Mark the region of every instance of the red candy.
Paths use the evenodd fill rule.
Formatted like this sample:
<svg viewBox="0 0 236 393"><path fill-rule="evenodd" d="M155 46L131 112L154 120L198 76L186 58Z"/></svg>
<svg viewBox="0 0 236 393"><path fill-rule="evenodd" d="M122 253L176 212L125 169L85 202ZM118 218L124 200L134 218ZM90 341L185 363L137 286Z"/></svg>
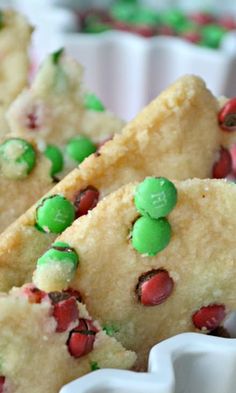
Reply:
<svg viewBox="0 0 236 393"><path fill-rule="evenodd" d="M202 26L212 23L216 22L215 21L215 18L211 15L207 13L200 12L192 15L190 17L191 20L199 25L203 25Z"/></svg>
<svg viewBox="0 0 236 393"><path fill-rule="evenodd" d="M4 393L4 388L5 380L6 378L4 376L0 376L0 393Z"/></svg>
<svg viewBox="0 0 236 393"><path fill-rule="evenodd" d="M54 305L53 313L53 317L55 318L57 322L57 326L56 331L59 332L63 332L67 330L72 322L74 322L79 318L77 303L75 298L74 297L70 297L69 299L63 300L59 302Z"/></svg>
<svg viewBox="0 0 236 393"><path fill-rule="evenodd" d="M228 30L232 30L236 29L236 22L234 18L234 17L227 15L226 16L222 16L218 21L219 25L220 25Z"/></svg>
<svg viewBox="0 0 236 393"><path fill-rule="evenodd" d="M76 211L76 218L77 218L88 213L88 211L92 209L97 205L99 197L99 192L96 188L92 186L88 186L87 188L82 190L76 195L75 199L74 204Z"/></svg>
<svg viewBox="0 0 236 393"><path fill-rule="evenodd" d="M201 37L199 33L192 31L188 31L190 32L186 32L182 34L182 38L183 38L192 43L196 44L200 42L201 41Z"/></svg>
<svg viewBox="0 0 236 393"><path fill-rule="evenodd" d="M93 326L92 321L91 321L87 319L80 319L79 321L79 325L74 329L70 332L70 334L69 338L67 342L68 349L71 355L76 358L82 357L92 351L95 339L96 333L98 332L97 328Z"/></svg>
<svg viewBox="0 0 236 393"><path fill-rule="evenodd" d="M220 127L225 131L231 132L236 130L236 97L231 99L223 106L218 115L218 119Z"/></svg>
<svg viewBox="0 0 236 393"><path fill-rule="evenodd" d="M232 158L230 152L226 149L222 147L221 147L219 160L215 162L212 169L212 177L217 179L224 178L231 172L232 168Z"/></svg>
<svg viewBox="0 0 236 393"><path fill-rule="evenodd" d="M71 288L67 288L69 289L63 290L63 293L67 294L71 297L74 297L77 301L82 302L82 297L79 291L75 289Z"/></svg>
<svg viewBox="0 0 236 393"><path fill-rule="evenodd" d="M30 303L41 303L42 300L47 297L47 293L37 288L32 284L27 284L29 285L25 285L22 289L24 295L25 294L27 296Z"/></svg>
<svg viewBox="0 0 236 393"><path fill-rule="evenodd" d="M217 328L225 318L226 314L224 305L219 305L215 304L213 305L209 305L205 307L203 307L199 310L193 314L192 319L193 323L196 328L201 329L213 330Z"/></svg>
<svg viewBox="0 0 236 393"><path fill-rule="evenodd" d="M174 284L173 280L169 275L167 271L163 270L153 270L144 274L140 277L139 282L136 289L138 296L139 300L143 305L148 306L154 306L163 303L170 295L173 289Z"/></svg>
<svg viewBox="0 0 236 393"><path fill-rule="evenodd" d="M31 113L27 115L27 127L32 130L34 130L38 128L37 120L38 120L37 116L33 113Z"/></svg>
<svg viewBox="0 0 236 393"><path fill-rule="evenodd" d="M175 34L174 30L169 26L165 25L161 26L158 29L158 33L159 35L170 36L174 36Z"/></svg>

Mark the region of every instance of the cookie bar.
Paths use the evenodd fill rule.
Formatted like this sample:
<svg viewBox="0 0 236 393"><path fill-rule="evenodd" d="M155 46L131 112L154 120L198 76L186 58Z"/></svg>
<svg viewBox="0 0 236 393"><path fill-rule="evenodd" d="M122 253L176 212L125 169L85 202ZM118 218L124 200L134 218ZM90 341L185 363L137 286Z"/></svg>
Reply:
<svg viewBox="0 0 236 393"><path fill-rule="evenodd" d="M1 355L0 392L23 393L57 393L63 385L82 375L99 368L131 368L135 361L135 353L127 351L113 338L107 335L101 326L89 316L84 305L75 299L80 295L74 291L46 293L35 288L31 283L21 288L14 288L9 295L1 294L0 299L0 351Z"/></svg>
<svg viewBox="0 0 236 393"><path fill-rule="evenodd" d="M53 179L50 174L51 163L38 149L35 143L28 138L28 140L16 137L10 136L5 138L1 141L0 148L0 231L2 231L7 227L46 192L53 186Z"/></svg>
<svg viewBox="0 0 236 393"><path fill-rule="evenodd" d="M1 55L0 72L0 135L6 134L8 129L5 117L5 113L9 105L27 84L29 65L28 49L30 42L32 28L27 21L24 16L12 10L2 10L0 13L0 51Z"/></svg>
<svg viewBox="0 0 236 393"><path fill-rule="evenodd" d="M236 217L233 213L236 208L236 185L225 180L209 179L204 180L196 179L172 182L165 178L147 177L143 182L124 186L102 200L90 213L76 221L56 240L65 246L59 256L55 242L38 260L33 282L41 289L54 290L69 286L80 291L90 313L103 324L111 326L114 336L127 348L137 352L139 367L144 367L148 352L155 343L176 334L189 331L206 332L212 331L219 327L229 312L235 310L234 279L236 272L236 250L232 234L236 228ZM71 247L79 255L79 264L73 270L66 254Z"/></svg>
<svg viewBox="0 0 236 393"><path fill-rule="evenodd" d="M221 147L224 140L225 145L227 137L233 138L234 133L222 129L223 119L219 125L218 117L219 107L218 102L206 88L202 80L193 76L186 76L177 81L150 104L132 121L124 128L122 133L106 143L101 150L87 158L84 162L51 190L49 195L56 198L46 198L40 208L36 204L0 236L0 288L4 291L9 289L14 285L19 286L26 282L31 281L31 276L37 259L49 246L59 232L64 230L76 217L86 214L88 210L95 206L97 201L118 188L122 185L132 181L140 181L148 175L182 179L194 177L205 178L215 176L225 177L231 169L231 159L226 149ZM63 222L50 229L47 220L42 219L41 212L47 219L47 211L52 212L50 205L57 206L62 202L65 206ZM71 208L57 196L64 196L74 207L74 217L71 213ZM38 210L40 210L40 222L38 225Z"/></svg>
<svg viewBox="0 0 236 393"><path fill-rule="evenodd" d="M29 60L28 53L28 49L30 42L32 32L32 28L29 24L24 16L12 10L5 10L0 12L0 40L1 62L0 66L1 72L0 84L1 88L0 99L2 104L10 104L13 100L27 84L28 78Z"/></svg>
<svg viewBox="0 0 236 393"><path fill-rule="evenodd" d="M23 91L17 98L11 106L8 112L7 116L11 131L16 135L25 136L32 134L38 139L48 143L55 144L59 146L65 146L70 139L80 134L90 138L96 143L100 142L109 137L115 133L120 131L124 123L109 112L105 108L98 98L94 95L84 91L82 84L82 67L75 60L64 54L63 48L48 56L40 68L30 88Z"/></svg>

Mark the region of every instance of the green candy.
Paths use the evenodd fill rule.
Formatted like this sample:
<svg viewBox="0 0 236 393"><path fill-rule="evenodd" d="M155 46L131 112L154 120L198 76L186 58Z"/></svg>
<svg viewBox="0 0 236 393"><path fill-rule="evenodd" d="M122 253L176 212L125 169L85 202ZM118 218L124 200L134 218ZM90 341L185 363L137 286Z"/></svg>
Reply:
<svg viewBox="0 0 236 393"><path fill-rule="evenodd" d="M220 46L221 41L226 32L226 29L220 26L213 24L209 24L211 25L204 26L201 31L201 33L202 39L200 44L211 48L216 49Z"/></svg>
<svg viewBox="0 0 236 393"><path fill-rule="evenodd" d="M0 28L1 30L4 26L4 15L2 11L0 11Z"/></svg>
<svg viewBox="0 0 236 393"><path fill-rule="evenodd" d="M37 262L37 266L45 265L49 263L71 264L72 268L72 272L76 270L78 266L79 260L77 253L66 243L62 242L56 242L52 244L51 248L47 251L39 258Z"/></svg>
<svg viewBox="0 0 236 393"><path fill-rule="evenodd" d="M84 136L76 136L70 140L66 146L66 152L70 158L80 163L87 157L96 151L96 145L88 138Z"/></svg>
<svg viewBox="0 0 236 393"><path fill-rule="evenodd" d="M154 10L144 7L139 7L130 19L129 23L136 25L146 25L151 27L153 26L157 26L160 22L160 16Z"/></svg>
<svg viewBox="0 0 236 393"><path fill-rule="evenodd" d="M141 254L146 254L149 256L155 256L159 252L163 250L169 244L171 235L171 228L169 222L165 218L153 219L147 216L143 216L138 219L133 225L131 241L134 248Z"/></svg>
<svg viewBox="0 0 236 393"><path fill-rule="evenodd" d="M119 331L118 327L117 327L114 325L106 325L104 326L103 327L103 331L105 331L108 336L114 336L116 332L117 334Z"/></svg>
<svg viewBox="0 0 236 393"><path fill-rule="evenodd" d="M181 11L177 9L173 9L169 11L166 11L162 16L162 23L166 24L171 27L175 30L179 30L180 29L182 25L187 23L187 19L184 13Z"/></svg>
<svg viewBox="0 0 236 393"><path fill-rule="evenodd" d="M36 153L33 147L30 143L23 139L19 138L10 138L0 145L0 165L1 171L6 178L13 179L22 179L26 177L31 172L34 167L36 163Z"/></svg>
<svg viewBox="0 0 236 393"><path fill-rule="evenodd" d="M139 184L136 190L134 200L135 205L138 211L143 215L148 215L152 218L158 218L163 217L170 213L175 206L177 201L177 192L176 188L172 182L165 178L160 177L160 178L151 177L147 177L143 182Z"/></svg>
<svg viewBox="0 0 236 393"><path fill-rule="evenodd" d="M93 361L90 362L90 367L91 371L95 371L100 369L100 368L97 362Z"/></svg>
<svg viewBox="0 0 236 393"><path fill-rule="evenodd" d="M56 51L51 54L52 63L55 65L57 65L59 62L64 52L64 48L60 48L60 49Z"/></svg>
<svg viewBox="0 0 236 393"><path fill-rule="evenodd" d="M136 2L129 2L127 3L123 1L120 1L116 3L111 7L111 17L115 19L121 21L125 23L130 23L133 19L138 9L138 6Z"/></svg>
<svg viewBox="0 0 236 393"><path fill-rule="evenodd" d="M53 145L47 145L46 150L45 148L44 154L51 162L52 163L51 170L51 176L53 176L62 171L64 164L63 156L60 150L57 146Z"/></svg>
<svg viewBox="0 0 236 393"><path fill-rule="evenodd" d="M64 231L67 227L71 225L75 218L75 209L72 203L64 197L60 195L54 195L46 198L41 201L37 208L36 213L36 224L46 232L53 233L60 233Z"/></svg>
<svg viewBox="0 0 236 393"><path fill-rule="evenodd" d="M104 23L100 22L89 22L83 30L84 33L98 34L101 33L111 30L111 27L108 25Z"/></svg>
<svg viewBox="0 0 236 393"><path fill-rule="evenodd" d="M101 112L105 111L105 108L101 101L95 94L91 93L86 93L84 97L84 105L86 109L96 111Z"/></svg>
<svg viewBox="0 0 236 393"><path fill-rule="evenodd" d="M83 32L87 33L91 33L95 34L97 33L101 33L105 31L111 30L111 26L107 23L102 22L98 16L94 15L89 15L85 20L84 26L82 30Z"/></svg>

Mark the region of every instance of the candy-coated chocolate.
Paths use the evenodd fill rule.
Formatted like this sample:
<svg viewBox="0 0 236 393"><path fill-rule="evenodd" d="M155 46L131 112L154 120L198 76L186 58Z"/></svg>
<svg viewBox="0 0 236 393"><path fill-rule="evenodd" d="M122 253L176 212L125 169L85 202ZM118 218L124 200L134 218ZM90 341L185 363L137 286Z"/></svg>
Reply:
<svg viewBox="0 0 236 393"><path fill-rule="evenodd" d="M0 393L4 393L4 389L5 391L4 387L6 379L5 376L0 376Z"/></svg>
<svg viewBox="0 0 236 393"><path fill-rule="evenodd" d="M77 290L73 288L70 288L70 287L65 290L63 290L63 293L66 294L71 297L74 297L77 301L82 303L83 301L81 293Z"/></svg>
<svg viewBox="0 0 236 393"><path fill-rule="evenodd" d="M155 256L159 252L163 250L169 243L171 235L171 228L169 222L165 218L153 219L147 216L143 216L138 219L133 225L131 241L133 246L138 252L142 254L146 254L149 256Z"/></svg>
<svg viewBox="0 0 236 393"><path fill-rule="evenodd" d="M19 138L10 138L0 145L0 170L3 175L4 176L10 179L22 179L28 176L35 166L36 162L36 153L33 147L30 143L23 139Z"/></svg>
<svg viewBox="0 0 236 393"><path fill-rule="evenodd" d="M86 109L96 111L101 112L105 111L105 108L101 101L95 94L91 93L86 93L84 97L84 105Z"/></svg>
<svg viewBox="0 0 236 393"><path fill-rule="evenodd" d="M171 295L174 285L173 279L169 275L167 271L160 269L156 270L155 269L143 274L140 278L136 288L136 292L139 300L142 305L147 306L153 306L158 305L162 303Z"/></svg>
<svg viewBox="0 0 236 393"><path fill-rule="evenodd" d="M80 135L73 138L67 143L66 148L66 152L70 158L80 163L87 157L96 151L96 145L88 138L84 136Z"/></svg>
<svg viewBox="0 0 236 393"><path fill-rule="evenodd" d="M47 298L47 293L39 289L33 284L27 284L22 287L22 293L27 296L29 302L38 304L42 302L43 299Z"/></svg>
<svg viewBox="0 0 236 393"><path fill-rule="evenodd" d="M212 170L212 177L217 179L224 178L231 172L232 168L232 158L230 152L226 149L222 147L219 153L219 157L217 161L214 164Z"/></svg>
<svg viewBox="0 0 236 393"><path fill-rule="evenodd" d="M199 25L203 25L202 26L210 24L214 22L215 22L215 17L212 15L208 13L204 12L197 12L191 15L190 16L190 20L191 20Z"/></svg>
<svg viewBox="0 0 236 393"><path fill-rule="evenodd" d="M59 262L63 264L70 264L73 266L73 270L77 269L79 261L79 258L77 254L74 249L70 247L67 243L59 242L55 242L55 244L54 242L49 250L48 250L38 259L37 264L38 266L46 264L51 263Z"/></svg>
<svg viewBox="0 0 236 393"><path fill-rule="evenodd" d="M132 24L136 25L149 26L147 27L157 26L160 22L160 17L158 13L154 10L150 9L146 7L141 7L137 9L136 9L129 21Z"/></svg>
<svg viewBox="0 0 236 393"><path fill-rule="evenodd" d="M91 361L90 365L91 371L95 371L100 369L100 368L97 362Z"/></svg>
<svg viewBox="0 0 236 393"><path fill-rule="evenodd" d="M76 211L76 218L77 218L88 213L88 211L92 209L97 205L99 197L99 192L96 188L92 186L89 186L85 189L81 190L76 194L74 204Z"/></svg>
<svg viewBox="0 0 236 393"><path fill-rule="evenodd" d="M148 215L153 218L163 217L170 213L175 206L177 201L177 192L176 188L172 182L165 178L160 177L160 178L151 177L147 177L144 181L139 184L136 190L134 199L135 205L138 211L143 215Z"/></svg>
<svg viewBox="0 0 236 393"><path fill-rule="evenodd" d="M51 167L51 176L53 176L62 171L63 169L64 161L62 153L58 147L50 144L51 145L47 145L46 150L45 148L44 154L51 162L52 166Z"/></svg>
<svg viewBox="0 0 236 393"><path fill-rule="evenodd" d="M68 350L71 355L76 358L82 357L92 351L94 344L96 333L98 332L97 328L95 328L90 320L84 319L80 319L79 324L76 328L71 331L67 342Z"/></svg>
<svg viewBox="0 0 236 393"><path fill-rule="evenodd" d="M182 26L187 22L187 18L184 13L180 10L176 9L171 9L163 13L162 18L162 22L178 31L178 29Z"/></svg>
<svg viewBox="0 0 236 393"><path fill-rule="evenodd" d="M227 102L221 109L218 116L218 119L220 127L225 131L235 131L236 129L236 96L228 101Z"/></svg>
<svg viewBox="0 0 236 393"><path fill-rule="evenodd" d="M215 49L219 47L224 36L226 32L226 29L221 26L215 24L211 24L203 27L201 31L202 39L201 44L208 47Z"/></svg>
<svg viewBox="0 0 236 393"><path fill-rule="evenodd" d="M66 229L67 227L71 225L75 218L75 210L73 204L62 195L54 195L46 198L41 201L38 206L36 212L36 222L45 232L60 233Z"/></svg>
<svg viewBox="0 0 236 393"><path fill-rule="evenodd" d="M89 9L84 13L79 13L81 31L87 33L99 33L108 30L116 30L129 32L146 37L152 37L158 35L174 35L188 40L193 43L212 48L218 48L225 33L236 28L236 23L234 19L231 15L224 14L217 15L213 13L205 12L196 12L190 15L177 8L170 8L166 11L158 10L152 7L144 6L141 1L121 0L114 0L111 6L106 9L102 10L94 8Z"/></svg>
<svg viewBox="0 0 236 393"><path fill-rule="evenodd" d="M56 319L57 323L56 331L59 332L64 332L69 328L71 327L71 324L78 320L79 315L78 310L76 299L74 297L70 297L70 298L60 301L54 305L52 316Z"/></svg>
<svg viewBox="0 0 236 393"><path fill-rule="evenodd" d="M71 297L76 297L69 291L57 292L67 289L69 283L72 279L76 271L79 262L79 258L77 254L72 247L71 249L67 243L57 242L52 245L52 247L48 250L38 259L37 263L37 267L34 273L34 277L33 278L34 282L37 287L46 291L55 291L53 292L49 292L54 304L59 295L59 300L64 299ZM55 278L55 270L57 274Z"/></svg>
<svg viewBox="0 0 236 393"><path fill-rule="evenodd" d="M221 304L214 304L212 305L204 306L199 310L194 313L192 317L192 320L195 327L201 330L211 330L209 331L216 329L223 321L226 315L225 306Z"/></svg>

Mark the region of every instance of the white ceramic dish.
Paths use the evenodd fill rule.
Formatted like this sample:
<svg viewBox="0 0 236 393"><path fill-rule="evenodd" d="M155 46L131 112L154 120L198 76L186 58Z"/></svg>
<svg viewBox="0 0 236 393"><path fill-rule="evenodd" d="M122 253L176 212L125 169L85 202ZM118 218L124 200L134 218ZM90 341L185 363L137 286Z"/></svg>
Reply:
<svg viewBox="0 0 236 393"><path fill-rule="evenodd" d="M183 333L160 343L152 348L149 358L149 365L147 373L139 373L128 371L105 369L95 371L63 387L59 393L152 393L235 393L236 357L236 339L228 339L210 336L194 333Z"/></svg>
<svg viewBox="0 0 236 393"><path fill-rule="evenodd" d="M61 0L35 0L31 3L27 0L11 0L17 8L23 11L37 27L34 40L34 52L35 60L38 64L49 52L57 49L62 46L85 67L85 82L86 86L100 96L107 107L121 117L128 120L135 116L150 100L157 96L160 92L181 75L190 73L200 75L206 82L215 95L221 95L234 96L236 91L236 33L228 33L220 49L216 50L199 47L174 37L155 37L147 39L123 32L108 32L98 35L77 33L75 15L67 8L63 8L57 5L73 5L74 0L69 1ZM81 0L77 2L82 8L97 4L104 4L105 1ZM111 0L105 0L107 4Z"/></svg>

